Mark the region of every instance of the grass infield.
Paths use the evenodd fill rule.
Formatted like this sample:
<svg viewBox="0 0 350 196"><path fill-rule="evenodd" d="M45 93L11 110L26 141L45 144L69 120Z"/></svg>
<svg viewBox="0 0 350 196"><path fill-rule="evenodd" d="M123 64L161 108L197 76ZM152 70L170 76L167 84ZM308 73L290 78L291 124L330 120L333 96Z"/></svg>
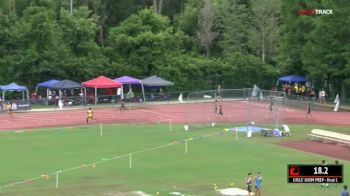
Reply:
<svg viewBox="0 0 350 196"><path fill-rule="evenodd" d="M287 184L287 163L319 164L322 159L334 164L334 158L326 157L294 150L276 145L282 141L308 139L307 134L313 128L331 128L322 126L291 126L292 137L282 138L267 138L255 133L252 138L245 138L245 133L240 133L237 142L232 132L223 132L224 128L230 128L231 126L202 127L193 131L183 131L183 127L179 125L173 125L171 133L168 124L145 124L143 125L103 125L103 136L100 136L100 125L69 128L52 128L32 130L26 130L22 132L0 132L1 155L0 182L0 195L24 195L28 196L67 195L115 195L132 191L142 191L151 195L166 195L173 191L194 195L216 195L214 187L221 188L237 187L245 190L245 179L248 172L255 174L260 171L263 177L262 195L274 196L282 195L286 196L303 195L308 196L313 195L317 196L340 195L342 185L330 184L330 188L321 188L321 184ZM345 184L349 184L350 168L350 162L339 160L344 166ZM4 188L5 186L18 181L24 181L35 177L39 179ZM56 171L64 171L59 174L59 188L56 188ZM188 152L186 155L184 139L195 138L187 141ZM132 155L132 168L130 168L130 158L128 153L139 152ZM337 127L337 131L346 132L346 128ZM66 171L75 167L81 168ZM206 137L201 137L209 134L213 135Z"/></svg>

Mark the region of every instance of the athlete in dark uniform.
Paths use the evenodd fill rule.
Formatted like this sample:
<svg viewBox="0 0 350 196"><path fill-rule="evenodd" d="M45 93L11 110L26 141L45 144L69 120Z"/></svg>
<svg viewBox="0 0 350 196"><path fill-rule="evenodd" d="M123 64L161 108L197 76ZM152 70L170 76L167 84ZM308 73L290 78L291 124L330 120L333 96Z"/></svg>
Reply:
<svg viewBox="0 0 350 196"><path fill-rule="evenodd" d="M252 191L252 176L251 175L253 174L249 173L248 174L248 178L247 176L246 182L248 194L248 196L250 196Z"/></svg>
<svg viewBox="0 0 350 196"><path fill-rule="evenodd" d="M273 108L273 99L271 97L270 101L270 105L269 108L271 112L273 110L272 106Z"/></svg>
<svg viewBox="0 0 350 196"><path fill-rule="evenodd" d="M221 104L219 105L218 114L219 116L218 115L219 120L221 117L219 117L225 115L223 113L223 108Z"/></svg>
<svg viewBox="0 0 350 196"><path fill-rule="evenodd" d="M120 105L121 103L120 108L120 112L122 110L126 110L126 108L124 104L124 99L121 99Z"/></svg>
<svg viewBox="0 0 350 196"><path fill-rule="evenodd" d="M217 114L218 114L218 101L219 100L215 99L214 108L214 113Z"/></svg>
<svg viewBox="0 0 350 196"><path fill-rule="evenodd" d="M307 114L311 115L311 105L312 104L308 103L308 109Z"/></svg>

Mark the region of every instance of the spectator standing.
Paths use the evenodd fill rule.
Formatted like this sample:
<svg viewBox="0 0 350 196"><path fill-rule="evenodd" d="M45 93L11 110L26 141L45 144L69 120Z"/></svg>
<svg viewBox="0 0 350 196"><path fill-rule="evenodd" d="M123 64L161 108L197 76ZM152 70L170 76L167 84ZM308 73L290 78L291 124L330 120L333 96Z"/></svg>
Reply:
<svg viewBox="0 0 350 196"><path fill-rule="evenodd" d="M261 189L262 181L262 177L260 172L257 172L257 176L255 178L255 192L256 196L261 196Z"/></svg>
<svg viewBox="0 0 350 196"><path fill-rule="evenodd" d="M349 194L347 188L348 188L346 184L345 186L344 184L342 194L341 196L349 196Z"/></svg>
<svg viewBox="0 0 350 196"><path fill-rule="evenodd" d="M217 98L220 102L222 99L222 94L221 96L222 92L221 85L218 85L216 91L216 100Z"/></svg>
<svg viewBox="0 0 350 196"><path fill-rule="evenodd" d="M320 92L320 103L322 104L326 104L326 101L325 96L326 98L326 93L323 88Z"/></svg>
<svg viewBox="0 0 350 196"><path fill-rule="evenodd" d="M248 192L248 196L250 196L252 191L252 174L250 173L248 173L248 175L246 179L247 190Z"/></svg>
<svg viewBox="0 0 350 196"><path fill-rule="evenodd" d="M305 89L306 89L305 85L302 85L300 89L301 92L300 92L302 96L305 96Z"/></svg>

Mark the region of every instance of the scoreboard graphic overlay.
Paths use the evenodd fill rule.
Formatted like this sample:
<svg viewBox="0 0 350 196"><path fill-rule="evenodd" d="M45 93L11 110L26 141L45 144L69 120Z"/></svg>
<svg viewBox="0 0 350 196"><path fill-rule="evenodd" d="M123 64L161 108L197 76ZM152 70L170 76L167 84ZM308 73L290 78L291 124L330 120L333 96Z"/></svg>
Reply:
<svg viewBox="0 0 350 196"><path fill-rule="evenodd" d="M342 183L343 181L343 165L317 165L295 164L289 164L288 167L288 183Z"/></svg>

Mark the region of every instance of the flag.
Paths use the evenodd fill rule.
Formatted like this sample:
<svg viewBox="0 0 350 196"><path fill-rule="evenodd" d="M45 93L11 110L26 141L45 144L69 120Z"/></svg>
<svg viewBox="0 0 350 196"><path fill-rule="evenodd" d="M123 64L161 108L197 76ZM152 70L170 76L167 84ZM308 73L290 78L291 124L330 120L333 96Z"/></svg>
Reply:
<svg viewBox="0 0 350 196"><path fill-rule="evenodd" d="M334 102L335 103L334 112L336 112L340 109L339 108L340 103L339 94L337 94L335 99Z"/></svg>
<svg viewBox="0 0 350 196"><path fill-rule="evenodd" d="M181 93L178 98L178 101L181 103L185 103L183 101L183 97L182 93Z"/></svg>

